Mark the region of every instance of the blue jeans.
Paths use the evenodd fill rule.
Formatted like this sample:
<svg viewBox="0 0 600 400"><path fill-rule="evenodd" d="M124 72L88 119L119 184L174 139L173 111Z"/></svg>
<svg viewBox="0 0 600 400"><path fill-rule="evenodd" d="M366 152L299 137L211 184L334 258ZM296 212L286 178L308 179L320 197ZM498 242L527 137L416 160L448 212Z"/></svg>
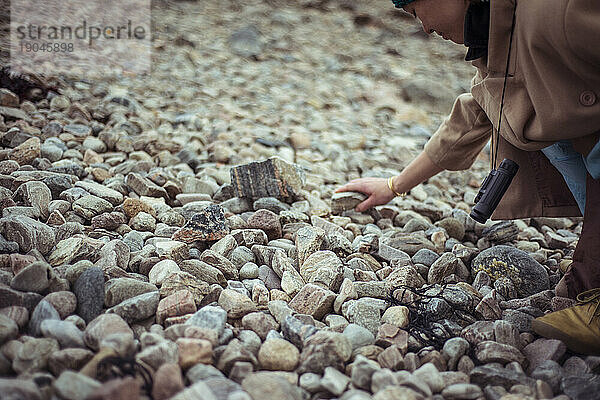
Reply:
<svg viewBox="0 0 600 400"><path fill-rule="evenodd" d="M584 215L586 198L586 176L588 172L595 179L600 178L600 142L598 142L590 152L587 157L583 157L580 153L576 152L569 140L561 140L541 150L549 160L554 167L561 173L564 178L566 183L574 197L583 216Z"/></svg>

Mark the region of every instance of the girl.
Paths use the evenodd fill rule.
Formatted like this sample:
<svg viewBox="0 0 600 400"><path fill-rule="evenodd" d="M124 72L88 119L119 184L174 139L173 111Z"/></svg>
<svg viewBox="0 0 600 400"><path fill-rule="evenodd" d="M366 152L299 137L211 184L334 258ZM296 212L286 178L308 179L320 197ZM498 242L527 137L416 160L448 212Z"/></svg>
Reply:
<svg viewBox="0 0 600 400"><path fill-rule="evenodd" d="M511 159L519 165L519 169L507 191L493 214L491 219L506 219L536 217L584 216L583 229L570 267L555 289L557 296L576 298L579 293L600 287L600 49L600 3L596 0L484 0L393 0L394 4L420 20L426 33L436 32L443 38L469 47L466 57L478 69L471 83L471 92L458 96L450 114L424 147L423 151L397 176L388 178L362 178L351 181L335 191L357 191L369 195L367 199L355 208L359 212L387 202L442 171L468 169L491 137L493 159ZM600 349L600 322L591 315L586 328L595 332L596 349ZM555 330L547 329L542 333L547 336L566 323L548 319L553 313L535 325L546 324ZM594 303L586 302L579 311L594 314L600 300L598 295ZM569 344L573 335L559 337ZM566 319L569 324L579 317L570 316Z"/></svg>

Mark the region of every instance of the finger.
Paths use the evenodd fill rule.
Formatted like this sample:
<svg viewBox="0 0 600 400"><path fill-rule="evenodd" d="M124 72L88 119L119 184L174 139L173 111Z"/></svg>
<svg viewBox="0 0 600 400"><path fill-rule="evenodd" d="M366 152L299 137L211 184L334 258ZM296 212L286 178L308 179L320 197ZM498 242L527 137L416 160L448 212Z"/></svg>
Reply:
<svg viewBox="0 0 600 400"><path fill-rule="evenodd" d="M337 189L336 191L340 192L347 191L353 191L362 192L364 191L364 187L363 183L353 183L351 182Z"/></svg>
<svg viewBox="0 0 600 400"><path fill-rule="evenodd" d="M375 205L375 196L370 196L369 198L359 204L355 207L355 211L360 212L366 211L370 208Z"/></svg>

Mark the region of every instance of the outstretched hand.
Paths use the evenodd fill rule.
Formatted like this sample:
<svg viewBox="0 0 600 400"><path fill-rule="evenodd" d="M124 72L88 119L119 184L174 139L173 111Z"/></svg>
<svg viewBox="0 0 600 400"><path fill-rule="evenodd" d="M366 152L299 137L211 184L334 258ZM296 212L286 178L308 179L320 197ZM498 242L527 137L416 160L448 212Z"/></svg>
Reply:
<svg viewBox="0 0 600 400"><path fill-rule="evenodd" d="M366 177L368 178L363 178L355 179L342 186L335 190L335 192L341 192L350 191L363 193L369 196L366 200L362 202L355 207L355 211L362 212L374 206L385 204L392 200L395 196L389 188L387 184L387 180L383 178Z"/></svg>

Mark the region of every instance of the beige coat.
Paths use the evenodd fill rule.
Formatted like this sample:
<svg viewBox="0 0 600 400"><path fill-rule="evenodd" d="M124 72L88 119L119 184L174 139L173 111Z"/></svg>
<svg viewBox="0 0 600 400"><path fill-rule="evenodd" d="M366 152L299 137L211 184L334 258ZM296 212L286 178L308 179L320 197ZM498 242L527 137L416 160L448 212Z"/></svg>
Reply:
<svg viewBox="0 0 600 400"><path fill-rule="evenodd" d="M519 163L520 168L505 196L494 213L491 219L505 219L541 216L581 216L579 210L562 177L539 150L560 139L571 139L576 150L586 156L600 137L600 0L518 0L515 27L508 74L499 145L498 164L506 157ZM472 62L478 69L472 81L471 92L458 97L449 116L426 144L425 150L436 165L449 170L462 170L470 167L491 136L492 123L497 127L509 42L514 0L491 0L490 29L487 66L484 58Z"/></svg>

